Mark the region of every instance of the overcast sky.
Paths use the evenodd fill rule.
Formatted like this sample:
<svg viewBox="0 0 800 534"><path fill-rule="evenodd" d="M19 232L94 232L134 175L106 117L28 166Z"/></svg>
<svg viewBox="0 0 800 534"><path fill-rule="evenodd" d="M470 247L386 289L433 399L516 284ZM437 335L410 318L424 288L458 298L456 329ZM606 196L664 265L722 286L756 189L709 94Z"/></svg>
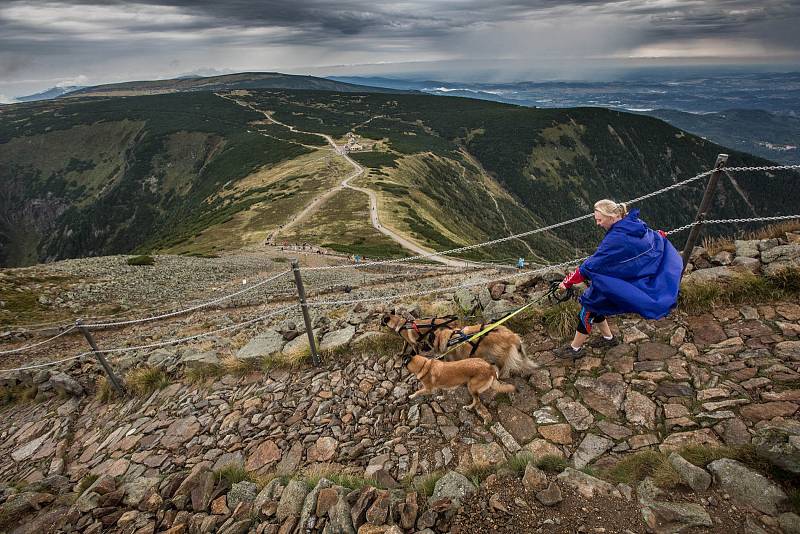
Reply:
<svg viewBox="0 0 800 534"><path fill-rule="evenodd" d="M579 79L590 76L594 66L626 68L631 65L674 63L781 64L800 71L800 0L627 0L614 2L579 0L400 0L393 2L350 0L327 1L315 0L144 0L138 3L109 0L70 0L66 1L0 0L0 96L7 99L58 85L103 83L140 79L166 78L189 73L235 72L249 70L320 74L437 74L439 79L467 78L470 74L494 81L516 81L538 77Z"/></svg>

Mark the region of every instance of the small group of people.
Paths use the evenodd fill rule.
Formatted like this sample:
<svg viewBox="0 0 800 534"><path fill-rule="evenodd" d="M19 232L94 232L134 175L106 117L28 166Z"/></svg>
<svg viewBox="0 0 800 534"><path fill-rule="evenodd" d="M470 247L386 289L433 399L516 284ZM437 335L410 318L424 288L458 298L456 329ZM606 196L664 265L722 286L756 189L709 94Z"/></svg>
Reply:
<svg viewBox="0 0 800 534"><path fill-rule="evenodd" d="M627 313L636 313L647 319L659 319L664 317L676 306L684 262L675 247L668 241L664 232L651 230L640 218L638 209L628 210L626 204L605 199L594 203L594 217L596 224L606 230L606 234L593 255L586 260L573 272L567 275L559 287L563 289L585 282L589 287L579 299L581 305L577 330L571 343L555 352L558 357L573 359L583 356L585 345L595 325L602 336L592 345L609 347L619 344L610 327L607 317Z"/></svg>

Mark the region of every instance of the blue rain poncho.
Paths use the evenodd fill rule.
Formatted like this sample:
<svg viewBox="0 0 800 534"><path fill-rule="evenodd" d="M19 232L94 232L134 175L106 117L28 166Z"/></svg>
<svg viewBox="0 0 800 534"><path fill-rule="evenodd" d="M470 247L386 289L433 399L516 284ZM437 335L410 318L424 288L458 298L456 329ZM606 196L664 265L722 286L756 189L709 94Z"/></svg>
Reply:
<svg viewBox="0 0 800 534"><path fill-rule="evenodd" d="M580 266L581 275L592 282L580 299L581 304L590 311L602 315L613 315L625 313L636 313L647 319L659 319L667 315L676 304L683 267L682 259L672 244L638 218L639 210L635 209L611 227L593 255Z"/></svg>

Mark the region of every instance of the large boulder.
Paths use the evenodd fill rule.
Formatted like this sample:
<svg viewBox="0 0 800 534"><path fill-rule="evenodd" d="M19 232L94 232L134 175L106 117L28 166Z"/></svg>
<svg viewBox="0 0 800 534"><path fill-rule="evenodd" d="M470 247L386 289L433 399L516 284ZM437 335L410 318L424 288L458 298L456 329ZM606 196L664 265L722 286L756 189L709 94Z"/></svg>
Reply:
<svg viewBox="0 0 800 534"><path fill-rule="evenodd" d="M591 498L597 495L601 495L617 497L621 497L621 495L615 487L609 483L578 470L569 467L557 476L559 482L574 489L581 495L586 498Z"/></svg>
<svg viewBox="0 0 800 534"><path fill-rule="evenodd" d="M320 351L331 351L343 346L347 345L354 335L355 333L355 326L349 325L341 329L327 333L322 340L319 347Z"/></svg>
<svg viewBox="0 0 800 534"><path fill-rule="evenodd" d="M59 393L68 395L77 396L83 395L84 391L83 387L77 381L65 374L60 372L56 372L49 377L49 382L54 390Z"/></svg>
<svg viewBox="0 0 800 534"><path fill-rule="evenodd" d="M774 426L771 426L760 429L753 438L752 442L756 449L756 453L769 461L774 465L784 470L800 475L800 434L793 434L786 429Z"/></svg>
<svg viewBox="0 0 800 534"><path fill-rule="evenodd" d="M215 351L206 351L204 352L188 352L183 355L181 359L185 366L190 369L198 367L207 366L219 365L220 361Z"/></svg>
<svg viewBox="0 0 800 534"><path fill-rule="evenodd" d="M789 501L787 496L781 488L762 475L735 460L729 459L721 459L710 463L707 468L712 472L715 481L723 491L727 492L735 500L741 504L750 506L763 513L775 516L787 506Z"/></svg>
<svg viewBox="0 0 800 534"><path fill-rule="evenodd" d="M292 516L299 517L309 491L305 481L297 479L291 479L283 491L276 512L276 517L282 522L287 518Z"/></svg>
<svg viewBox="0 0 800 534"><path fill-rule="evenodd" d="M463 475L454 471L450 471L437 481L432 495L429 500L430 503L445 497L450 498L455 507L459 506L462 499L475 492L476 489L472 482Z"/></svg>
<svg viewBox="0 0 800 534"><path fill-rule="evenodd" d="M701 505L689 503L661 502L649 502L641 508L644 521L651 531L657 534L670 534L683 532L693 527L713 527L712 519Z"/></svg>
<svg viewBox="0 0 800 534"><path fill-rule="evenodd" d="M238 351L236 357L241 360L248 360L259 359L281 351L285 342L284 337L279 333L273 330L269 329L259 335Z"/></svg>

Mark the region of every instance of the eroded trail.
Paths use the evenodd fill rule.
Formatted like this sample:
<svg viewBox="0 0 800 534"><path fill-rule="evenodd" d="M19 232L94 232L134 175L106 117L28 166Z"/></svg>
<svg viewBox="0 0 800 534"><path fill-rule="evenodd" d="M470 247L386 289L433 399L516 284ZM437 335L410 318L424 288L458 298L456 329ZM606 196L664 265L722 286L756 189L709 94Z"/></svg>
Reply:
<svg viewBox="0 0 800 534"><path fill-rule="evenodd" d="M347 161L353 168L353 172L347 175L339 185L330 189L310 202L303 210L298 213L278 231L272 232L267 238L265 244L273 245L279 234L294 227L313 213L332 196L346 188L366 194L369 199L370 222L375 229L404 248L418 255L431 254L431 249L426 249L381 224L378 213L377 195L370 189L350 185L350 181L362 175L366 171L363 167L347 155L343 147L337 145L333 138L326 134L300 130L293 126L277 120L267 112L259 109L250 104L218 94L219 96L260 113L268 120L273 123L287 128L291 132L315 135L324 138L333 150ZM471 262L444 257L432 256L430 260L450 266L461 267L471 265ZM302 145L316 150L320 150L324 148L307 145Z"/></svg>

